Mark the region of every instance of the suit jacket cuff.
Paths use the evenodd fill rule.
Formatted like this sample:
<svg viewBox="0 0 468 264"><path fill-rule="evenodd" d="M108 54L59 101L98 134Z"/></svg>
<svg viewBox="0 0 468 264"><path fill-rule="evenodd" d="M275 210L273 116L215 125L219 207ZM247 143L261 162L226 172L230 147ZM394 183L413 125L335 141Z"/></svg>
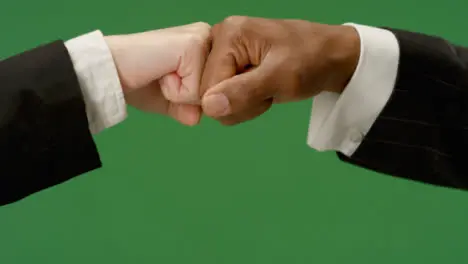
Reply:
<svg viewBox="0 0 468 264"><path fill-rule="evenodd" d="M110 51L100 30L70 40L65 43L68 50L75 69L85 102L90 131L94 134L98 133L105 129L115 125L123 121L127 115L126 105L122 89L116 68Z"/></svg>
<svg viewBox="0 0 468 264"><path fill-rule="evenodd" d="M358 31L361 42L361 52L359 62L353 77L341 95L333 93L324 92L315 97L313 101L307 141L309 146L319 151L334 150L350 156L354 153L372 126L389 99L392 93L395 84L398 67L399 55L399 44L393 33L388 30L354 24L346 24L353 27Z"/></svg>

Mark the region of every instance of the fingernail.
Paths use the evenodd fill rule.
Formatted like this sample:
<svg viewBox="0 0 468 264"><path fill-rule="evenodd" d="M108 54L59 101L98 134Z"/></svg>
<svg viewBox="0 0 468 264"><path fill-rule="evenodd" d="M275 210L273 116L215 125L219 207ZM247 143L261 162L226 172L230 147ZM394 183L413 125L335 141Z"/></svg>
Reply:
<svg viewBox="0 0 468 264"><path fill-rule="evenodd" d="M230 112L230 104L228 98L223 94L216 94L212 95L209 95L203 99L203 109L206 114L210 116L216 117L228 115Z"/></svg>

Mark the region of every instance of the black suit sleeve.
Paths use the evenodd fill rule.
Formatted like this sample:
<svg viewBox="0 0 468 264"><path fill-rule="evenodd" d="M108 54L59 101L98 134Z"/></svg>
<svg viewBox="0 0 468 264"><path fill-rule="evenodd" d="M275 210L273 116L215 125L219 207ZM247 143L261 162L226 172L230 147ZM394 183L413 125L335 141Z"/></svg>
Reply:
<svg viewBox="0 0 468 264"><path fill-rule="evenodd" d="M397 37L400 48L400 58L396 84L389 101L357 150L350 158L340 153L338 155L341 160L379 172L430 184L461 189L468 189L468 168L467 164L468 138L468 49L450 43L442 38L400 30L390 29Z"/></svg>
<svg viewBox="0 0 468 264"><path fill-rule="evenodd" d="M400 58L396 84L393 92L389 101L357 150L350 158L338 153L340 159L378 172L435 185L463 189L468 189L468 162L466 153L468 149L468 49L454 45L441 38L399 30L390 29L397 37L400 48Z"/></svg>
<svg viewBox="0 0 468 264"><path fill-rule="evenodd" d="M101 163L92 137L89 131L83 98L73 66L67 50L63 42L58 41L4 60L0 62L0 206L17 201L31 194L63 182L78 175L100 167Z"/></svg>

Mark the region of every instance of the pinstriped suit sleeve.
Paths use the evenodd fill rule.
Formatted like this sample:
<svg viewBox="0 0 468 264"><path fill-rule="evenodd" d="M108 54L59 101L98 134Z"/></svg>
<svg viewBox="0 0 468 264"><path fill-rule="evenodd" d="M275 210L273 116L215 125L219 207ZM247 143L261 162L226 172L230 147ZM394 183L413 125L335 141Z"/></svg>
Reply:
<svg viewBox="0 0 468 264"><path fill-rule="evenodd" d="M342 153L338 154L341 160L379 172L399 177L434 185L462 189L468 189L468 166L466 166L466 151L468 144L468 49L451 43L442 38L395 29L389 29L397 38L400 50L399 65L395 85L389 100L355 152L350 157Z"/></svg>

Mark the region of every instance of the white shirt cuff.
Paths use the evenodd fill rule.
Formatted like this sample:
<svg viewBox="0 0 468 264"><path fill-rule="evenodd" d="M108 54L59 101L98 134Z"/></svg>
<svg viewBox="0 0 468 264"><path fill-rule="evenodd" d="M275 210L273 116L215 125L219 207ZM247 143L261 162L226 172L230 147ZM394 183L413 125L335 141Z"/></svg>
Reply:
<svg viewBox="0 0 468 264"><path fill-rule="evenodd" d="M65 45L69 52L84 98L90 131L94 134L98 133L105 129L115 125L123 121L127 115L126 105L122 89L116 68L110 51L104 39L103 35L99 30L83 35L66 42Z"/></svg>
<svg viewBox="0 0 468 264"><path fill-rule="evenodd" d="M359 33L361 45L361 52L358 65L352 78L341 95L334 93L324 92L315 97L313 101L307 141L309 146L319 151L334 150L350 156L354 153L378 117L390 98L395 84L399 59L399 46L395 35L390 31L383 29L354 24L346 24L355 28Z"/></svg>

